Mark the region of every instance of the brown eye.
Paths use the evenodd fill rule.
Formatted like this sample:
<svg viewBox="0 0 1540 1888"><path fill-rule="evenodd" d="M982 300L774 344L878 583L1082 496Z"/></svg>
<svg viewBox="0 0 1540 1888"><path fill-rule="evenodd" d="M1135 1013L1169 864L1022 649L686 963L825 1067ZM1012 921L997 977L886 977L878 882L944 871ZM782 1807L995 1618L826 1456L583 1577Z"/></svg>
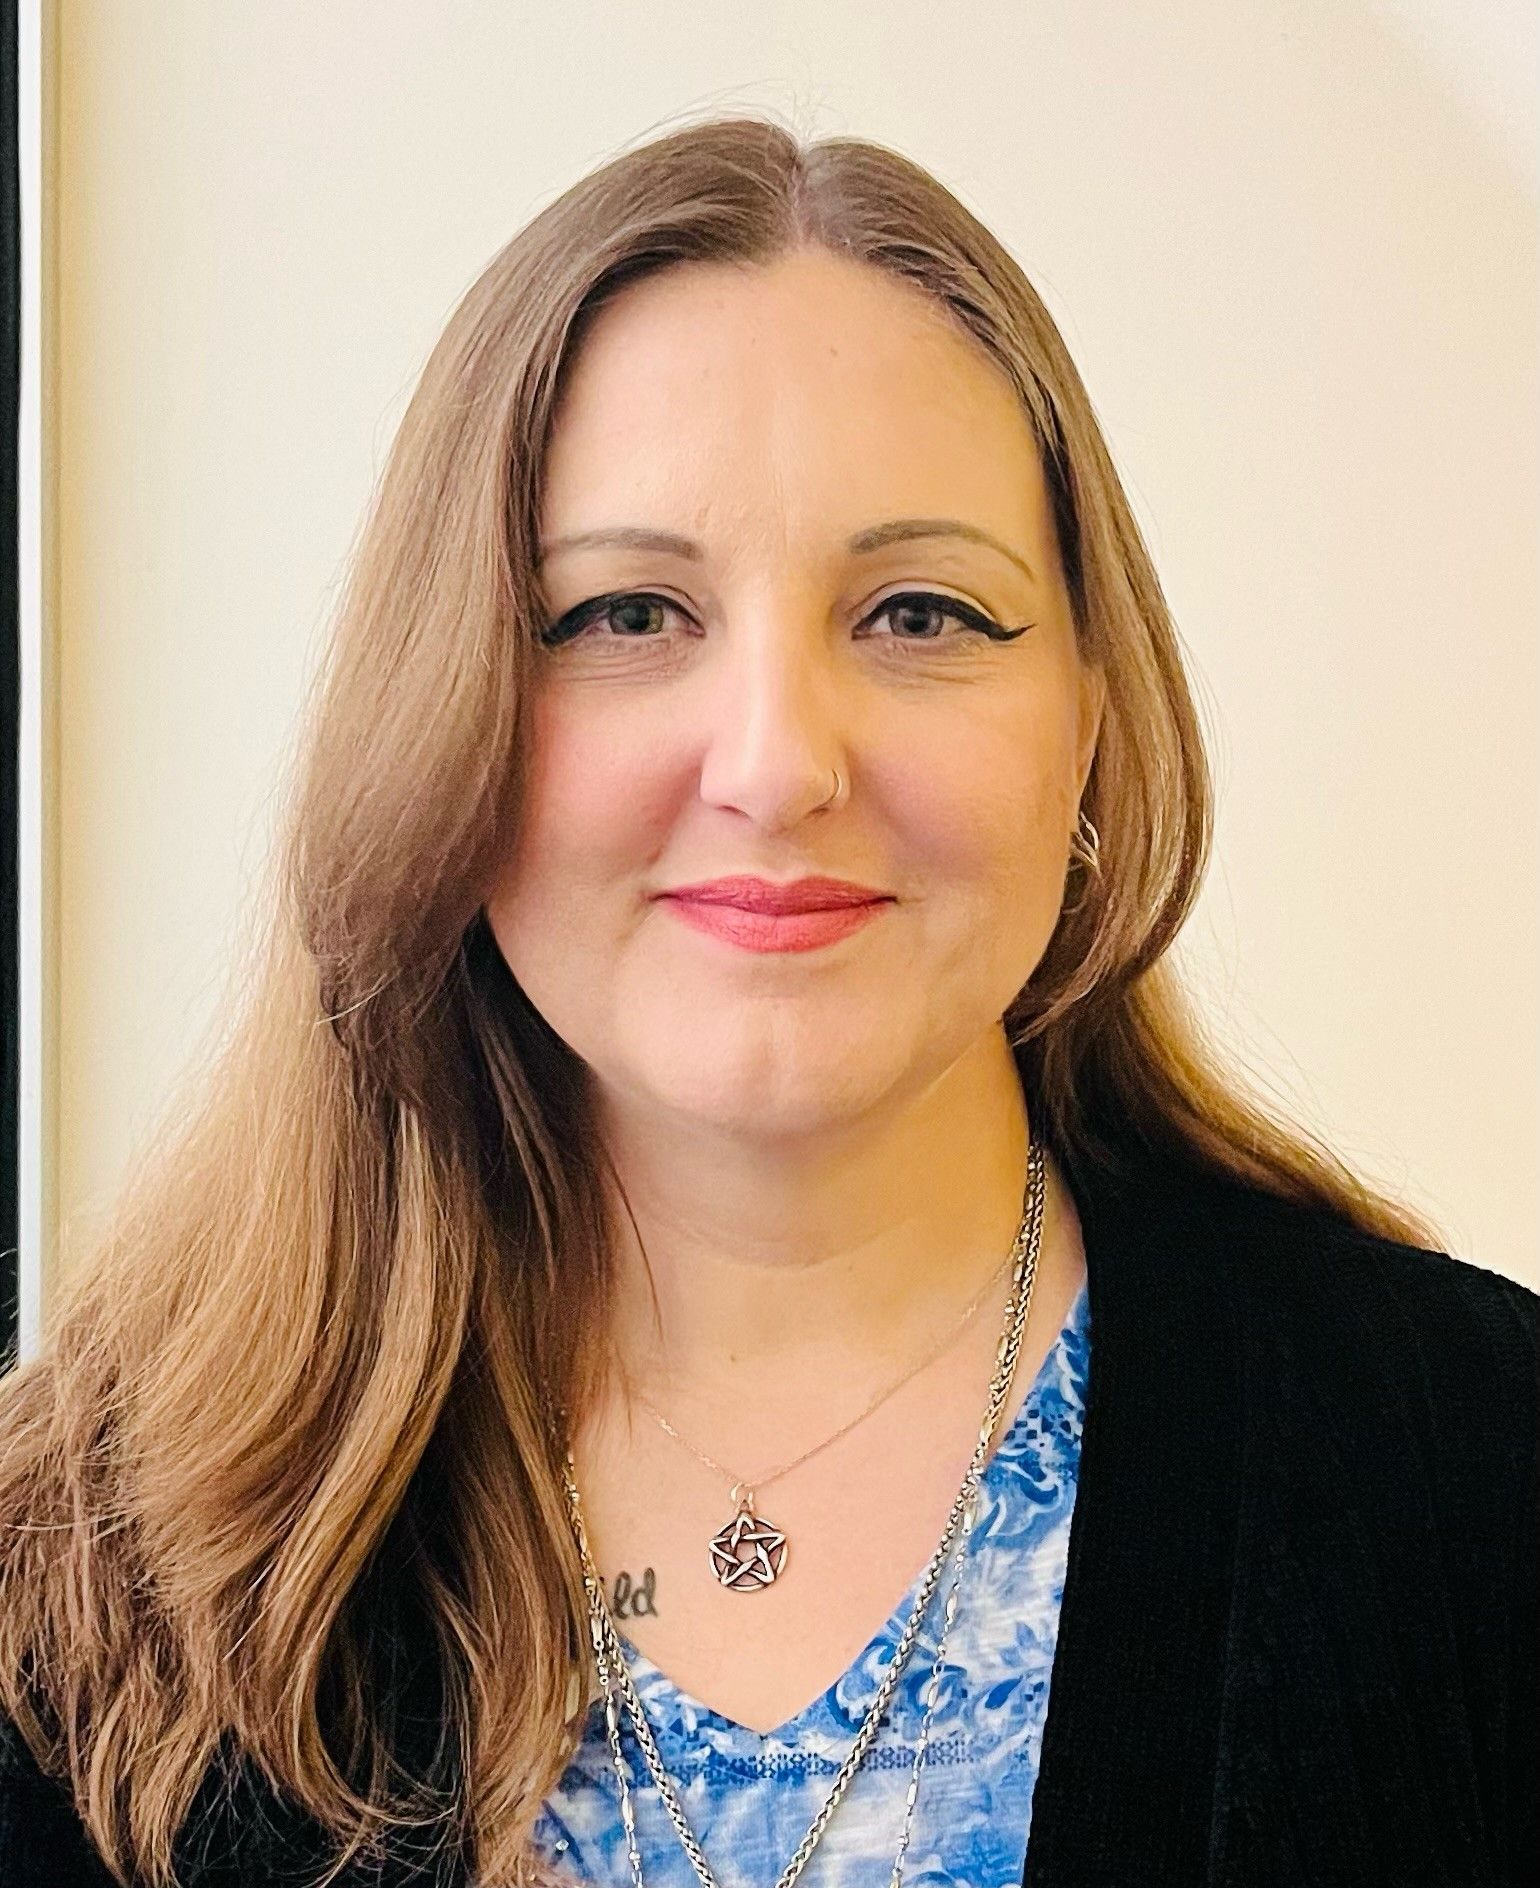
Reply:
<svg viewBox="0 0 1540 1888"><path fill-rule="evenodd" d="M658 640L662 638L664 626L662 619L669 609L683 615L678 605L654 593L616 592L595 597L577 605L542 632L541 639L546 646L557 647L577 640L592 631L607 632L606 640Z"/></svg>

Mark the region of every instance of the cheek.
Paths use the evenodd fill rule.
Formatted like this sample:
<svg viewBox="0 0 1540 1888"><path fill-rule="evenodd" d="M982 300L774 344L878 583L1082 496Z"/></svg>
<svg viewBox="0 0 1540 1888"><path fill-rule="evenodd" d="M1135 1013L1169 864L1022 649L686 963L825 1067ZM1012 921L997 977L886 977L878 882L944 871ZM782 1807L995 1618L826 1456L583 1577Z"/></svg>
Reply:
<svg viewBox="0 0 1540 1888"><path fill-rule="evenodd" d="M1015 718L1000 725L979 724L964 737L910 750L894 783L904 809L901 815L922 876L928 859L939 880L973 888L987 902L1037 905L1060 894L1075 814L1073 773L1060 718L1046 714Z"/></svg>
<svg viewBox="0 0 1540 1888"><path fill-rule="evenodd" d="M614 743L584 738L574 726L546 715L534 738L532 766L510 851L498 873L486 905L487 918L506 963L537 1006L549 982L560 983L589 953L603 950L616 913L616 897L635 881L638 900L642 895L636 873L639 794L638 772Z"/></svg>
<svg viewBox="0 0 1540 1888"><path fill-rule="evenodd" d="M989 938L1009 975L1023 974L1023 958L1033 964L1052 936L1062 910L1068 847L1062 836L1063 794L1056 782L1019 778L1013 791L973 808L968 827L968 849L952 882L960 891L956 910L979 944Z"/></svg>
<svg viewBox="0 0 1540 1888"><path fill-rule="evenodd" d="M547 896L568 896L586 887L614 897L617 888L637 877L638 859L647 857L644 840L662 814L662 794L656 771L631 744L606 736L603 718L560 714L547 707L538 710L531 769L512 853L499 878L498 899L502 905L540 886Z"/></svg>

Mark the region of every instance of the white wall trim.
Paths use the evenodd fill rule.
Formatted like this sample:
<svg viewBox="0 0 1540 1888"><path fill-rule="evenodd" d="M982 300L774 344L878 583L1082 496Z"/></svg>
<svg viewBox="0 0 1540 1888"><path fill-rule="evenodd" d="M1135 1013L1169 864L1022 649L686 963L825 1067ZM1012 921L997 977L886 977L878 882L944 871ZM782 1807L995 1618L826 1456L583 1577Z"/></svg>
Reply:
<svg viewBox="0 0 1540 1888"><path fill-rule="evenodd" d="M17 83L21 269L19 422L17 446L18 616L20 695L18 766L18 1211L18 1362L24 1363L37 1352L41 1338L44 1246L44 1186L48 1082L45 1061L47 862L45 807L45 686L50 669L45 659L42 385L45 306L43 257L44 93L42 0L19 0L17 11Z"/></svg>

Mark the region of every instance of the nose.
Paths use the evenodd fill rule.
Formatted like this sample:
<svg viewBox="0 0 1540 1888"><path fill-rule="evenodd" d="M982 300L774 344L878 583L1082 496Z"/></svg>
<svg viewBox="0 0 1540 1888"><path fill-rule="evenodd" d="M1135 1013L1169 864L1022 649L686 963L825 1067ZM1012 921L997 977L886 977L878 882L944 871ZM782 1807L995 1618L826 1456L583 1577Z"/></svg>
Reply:
<svg viewBox="0 0 1540 1888"><path fill-rule="evenodd" d="M701 738L700 794L708 803L740 812L771 831L789 828L833 797L839 776L851 777L850 746L859 705L853 668L834 641L825 609L810 603L783 600L740 611L731 628L719 634L719 660L713 664Z"/></svg>

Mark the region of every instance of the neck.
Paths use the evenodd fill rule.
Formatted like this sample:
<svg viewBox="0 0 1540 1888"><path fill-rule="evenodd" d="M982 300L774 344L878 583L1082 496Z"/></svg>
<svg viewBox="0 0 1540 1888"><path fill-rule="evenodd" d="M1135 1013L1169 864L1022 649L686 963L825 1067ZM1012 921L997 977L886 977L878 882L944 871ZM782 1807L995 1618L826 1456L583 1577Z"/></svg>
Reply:
<svg viewBox="0 0 1540 1888"><path fill-rule="evenodd" d="M905 1107L782 1141L773 1147L609 1112L605 1138L636 1224L621 1210L609 1334L628 1387L688 1404L720 1406L822 1382L866 1384L923 1354L984 1290L977 1317L993 1329L1010 1287L1006 1259L1025 1212L1030 1123L1014 1059L997 1029ZM1041 1249L1046 1260L1064 1193L1050 1162Z"/></svg>

